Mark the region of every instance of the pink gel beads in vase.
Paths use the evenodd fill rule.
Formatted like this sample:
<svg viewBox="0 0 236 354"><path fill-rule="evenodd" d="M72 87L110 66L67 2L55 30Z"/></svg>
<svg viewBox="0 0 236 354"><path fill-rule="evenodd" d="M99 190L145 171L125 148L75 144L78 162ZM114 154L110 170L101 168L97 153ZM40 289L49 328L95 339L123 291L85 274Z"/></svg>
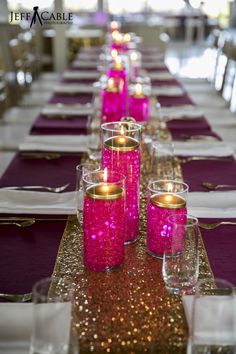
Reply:
<svg viewBox="0 0 236 354"><path fill-rule="evenodd" d="M91 178L89 181L89 176L96 177L94 180L99 179L103 172L94 172L85 176L84 211L84 219L83 223L84 235L84 262L87 268L95 272L109 271L123 263L124 259L124 238L125 226L124 222L125 216L125 205L124 178L118 180L121 175L109 171L107 182L101 182L91 185Z"/></svg>
<svg viewBox="0 0 236 354"><path fill-rule="evenodd" d="M107 86L102 92L102 123L109 122L119 121L123 115L124 114L123 109L123 94L122 96L123 85L121 88L118 81L117 83L114 78L109 78L108 81Z"/></svg>
<svg viewBox="0 0 236 354"><path fill-rule="evenodd" d="M117 136L113 136L104 140L102 152L102 166L115 171L121 173L125 176L126 198L125 217L125 243L132 243L137 239L139 232L139 202L140 180L140 142L128 134L132 135L132 128L130 130L126 130L127 133L116 131ZM121 127L134 127L139 133L141 128L138 124L132 123L120 123ZM109 127L109 123L101 125L103 129L113 131Z"/></svg>
<svg viewBox="0 0 236 354"><path fill-rule="evenodd" d="M136 84L135 86L135 90L133 93L131 92L129 100L129 112L130 116L134 117L137 122L146 122L149 120L150 114L150 106L149 97L143 94L142 88L142 84Z"/></svg>
<svg viewBox="0 0 236 354"><path fill-rule="evenodd" d="M165 192L155 191L154 187L152 190L152 185L159 182L165 184L165 181L158 181L151 183L148 189L147 200L147 252L151 255L157 257L162 258L165 250L168 249L168 243L172 242L171 237L170 226L168 223L168 219L170 216L177 217L180 222L185 226L186 224L187 210L185 197L184 199L185 191L180 195L176 194L173 192ZM177 235L175 235L176 239L175 246L176 244L176 251L181 251L181 245L183 241L183 234L181 232ZM177 182L173 181L173 183L182 184L186 185L181 182ZM184 233L184 226L183 231Z"/></svg>

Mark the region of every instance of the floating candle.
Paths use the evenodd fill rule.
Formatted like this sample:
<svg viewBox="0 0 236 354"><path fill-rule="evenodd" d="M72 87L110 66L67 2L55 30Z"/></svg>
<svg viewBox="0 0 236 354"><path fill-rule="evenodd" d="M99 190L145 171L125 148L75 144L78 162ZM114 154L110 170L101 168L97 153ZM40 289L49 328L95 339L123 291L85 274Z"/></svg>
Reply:
<svg viewBox="0 0 236 354"><path fill-rule="evenodd" d="M119 71L124 70L124 68L122 62L122 58L120 56L116 56L114 59L114 62L113 69Z"/></svg>
<svg viewBox="0 0 236 354"><path fill-rule="evenodd" d="M123 40L127 46L130 42L131 40L131 35L129 33L125 33L123 37Z"/></svg>
<svg viewBox="0 0 236 354"><path fill-rule="evenodd" d="M135 150L139 148L139 144L136 140L132 138L127 136L122 135L120 136L114 137L107 139L104 143L104 147L110 150L121 151L130 151Z"/></svg>
<svg viewBox="0 0 236 354"><path fill-rule="evenodd" d="M103 200L114 200L120 198L124 193L123 189L120 187L114 184L108 184L105 182L103 183L92 186L87 189L86 194L89 198Z"/></svg>
<svg viewBox="0 0 236 354"><path fill-rule="evenodd" d="M135 90L134 97L138 98L140 97L144 97L143 92L142 85L138 83L138 84L135 85Z"/></svg>
<svg viewBox="0 0 236 354"><path fill-rule="evenodd" d="M116 30L117 31L120 27L120 23L116 21L112 21L110 24L110 27L111 31L115 31Z"/></svg>

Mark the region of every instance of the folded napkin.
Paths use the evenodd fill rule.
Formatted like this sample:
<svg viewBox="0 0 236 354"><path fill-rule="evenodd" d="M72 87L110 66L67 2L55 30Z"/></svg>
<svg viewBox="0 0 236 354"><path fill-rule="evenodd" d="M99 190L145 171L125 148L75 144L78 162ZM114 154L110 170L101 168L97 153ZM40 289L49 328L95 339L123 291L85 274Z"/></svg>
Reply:
<svg viewBox="0 0 236 354"><path fill-rule="evenodd" d="M82 152L87 151L88 147L88 143L89 137L88 135L28 135L25 139L21 145L20 143L19 149L22 151L48 151L53 152L51 151L58 152Z"/></svg>
<svg viewBox="0 0 236 354"><path fill-rule="evenodd" d="M187 203L188 207L188 213L196 217L203 218L221 218L219 219L228 218L236 218L236 191L213 191L209 192L192 192L188 193L188 199Z"/></svg>
<svg viewBox="0 0 236 354"><path fill-rule="evenodd" d="M183 91L181 87L177 86L153 86L151 90L152 95L163 96L181 96L183 95Z"/></svg>
<svg viewBox="0 0 236 354"><path fill-rule="evenodd" d="M73 61L72 65L74 66L72 67L79 68L96 68L97 66L97 60L92 61L76 60L74 61Z"/></svg>
<svg viewBox="0 0 236 354"><path fill-rule="evenodd" d="M0 303L0 354L28 354L33 321L33 305L30 303Z"/></svg>
<svg viewBox="0 0 236 354"><path fill-rule="evenodd" d="M70 94L87 93L94 93L98 92L98 88L90 84L59 84L61 85L57 85L54 89L54 92L58 94Z"/></svg>
<svg viewBox="0 0 236 354"><path fill-rule="evenodd" d="M174 76L167 71L162 71L160 72L152 72L148 73L149 78L152 80L173 80L175 79Z"/></svg>
<svg viewBox="0 0 236 354"><path fill-rule="evenodd" d="M148 60L146 61L155 61L153 60L157 61L163 59L164 61L165 55L163 52L158 52L160 53L150 53L142 54L142 59L143 57L144 61Z"/></svg>
<svg viewBox="0 0 236 354"><path fill-rule="evenodd" d="M161 61L149 62L144 62L142 63L142 67L145 69L162 69L166 68L166 66L164 62L165 61L159 60Z"/></svg>
<svg viewBox="0 0 236 354"><path fill-rule="evenodd" d="M203 141L205 142L198 140L200 141L175 141L174 144L174 151L175 155L180 156L207 156L224 157L228 156L233 155L233 150L223 142L221 141Z"/></svg>
<svg viewBox="0 0 236 354"><path fill-rule="evenodd" d="M68 215L76 213L75 192L56 193L46 192L40 192L20 190L14 190L0 189L0 213L19 214L43 214Z"/></svg>
<svg viewBox="0 0 236 354"><path fill-rule="evenodd" d="M72 80L86 79L91 80L96 80L100 77L100 73L96 71L90 71L82 70L84 71L79 71L73 70L75 71L67 71L63 73L63 79Z"/></svg>
<svg viewBox="0 0 236 354"><path fill-rule="evenodd" d="M234 306L233 297L212 295L213 296L203 296L197 299L197 302L195 302L195 316L194 323L194 342L197 344L203 344L207 345L214 344L218 345L221 344L234 344L234 331L236 335L236 330L233 329L233 313L232 313ZM192 317L194 302L194 296L189 295L182 298L184 308L189 329L192 330Z"/></svg>
<svg viewBox="0 0 236 354"><path fill-rule="evenodd" d="M29 353L29 349L33 323L33 313L34 305L30 303L5 303L0 305L0 350L1 354ZM46 338L50 338L51 342L55 344L65 343L69 343L71 316L71 303L68 302L64 303L53 303L37 304L37 313L40 313L41 335Z"/></svg>
<svg viewBox="0 0 236 354"><path fill-rule="evenodd" d="M46 116L49 118L59 117L70 116L81 116L88 115L92 114L94 109L91 104L76 104L72 105L54 104L48 104L42 109L41 114Z"/></svg>
<svg viewBox="0 0 236 354"><path fill-rule="evenodd" d="M192 105L181 105L183 106L167 107L163 107L161 108L161 112L164 117L168 117L172 119L181 119L185 118L192 119L197 118L203 115L203 111L200 109Z"/></svg>

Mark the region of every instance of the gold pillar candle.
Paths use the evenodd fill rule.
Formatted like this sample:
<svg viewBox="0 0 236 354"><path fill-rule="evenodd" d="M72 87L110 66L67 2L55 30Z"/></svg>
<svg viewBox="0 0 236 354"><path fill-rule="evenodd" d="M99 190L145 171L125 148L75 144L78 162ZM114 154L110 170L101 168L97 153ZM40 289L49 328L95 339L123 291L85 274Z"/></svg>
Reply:
<svg viewBox="0 0 236 354"><path fill-rule="evenodd" d="M127 136L121 135L120 136L112 137L107 139L104 143L104 148L106 148L110 150L121 151L130 151L135 150L139 148L139 143L133 138Z"/></svg>
<svg viewBox="0 0 236 354"><path fill-rule="evenodd" d="M87 188L86 193L87 196L92 199L105 200L113 200L118 199L124 195L124 191L121 187L116 185L117 184L109 184L105 182L96 185L90 186L92 187Z"/></svg>
<svg viewBox="0 0 236 354"><path fill-rule="evenodd" d="M169 193L165 193L163 194L155 195L151 196L151 203L159 207L170 209L176 209L183 208L186 206L186 202L185 199L175 194Z"/></svg>

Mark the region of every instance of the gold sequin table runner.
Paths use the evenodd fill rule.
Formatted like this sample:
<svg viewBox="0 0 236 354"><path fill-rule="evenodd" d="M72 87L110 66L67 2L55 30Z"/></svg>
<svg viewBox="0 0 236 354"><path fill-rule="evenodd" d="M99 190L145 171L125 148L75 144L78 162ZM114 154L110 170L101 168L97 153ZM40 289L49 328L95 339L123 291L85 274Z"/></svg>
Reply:
<svg viewBox="0 0 236 354"><path fill-rule="evenodd" d="M90 352L99 353L164 353L181 354L186 353L186 347L188 331L181 299L178 295L170 295L165 288L162 276L162 260L156 259L146 253L146 189L150 167L150 155L145 147L142 152L142 161L141 172L142 176L141 197L140 238L136 243L125 247L125 260L124 265L110 273L97 273L88 271L83 265L83 232L75 217L69 217L61 242L55 266L53 275L69 277L74 283L76 287L76 301L75 312L77 332L81 354ZM213 277L206 252L201 238L200 237L200 277ZM180 165L176 165L176 172L179 178L182 177Z"/></svg>

